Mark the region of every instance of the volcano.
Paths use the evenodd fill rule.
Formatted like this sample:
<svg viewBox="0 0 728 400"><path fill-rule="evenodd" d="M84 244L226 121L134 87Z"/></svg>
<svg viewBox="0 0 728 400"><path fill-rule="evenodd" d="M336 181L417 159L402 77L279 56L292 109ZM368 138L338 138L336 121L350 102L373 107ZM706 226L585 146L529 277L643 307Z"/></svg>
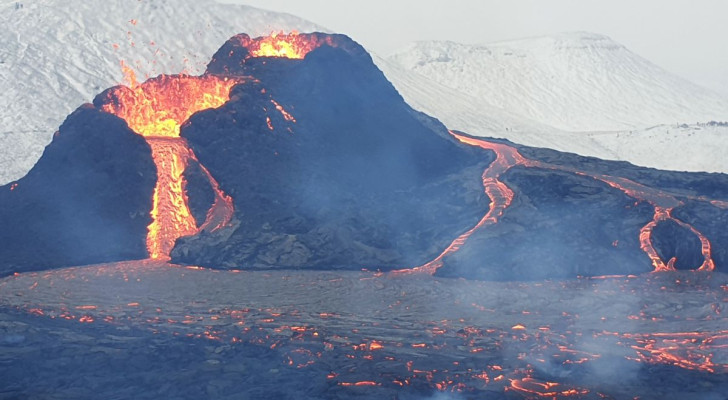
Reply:
<svg viewBox="0 0 728 400"><path fill-rule="evenodd" d="M724 249L728 238L721 228L728 206L728 179L725 175L666 172L479 138L447 130L440 122L410 108L360 46L346 36L315 33L252 38L242 33L231 38L217 51L203 76L163 75L138 84L130 75L129 84L108 89L68 117L39 162L27 176L0 189L3 273L114 261L151 258L204 267L227 269L303 268L395 271L492 280L531 279L637 273L672 269L725 270L728 266Z"/></svg>
<svg viewBox="0 0 728 400"><path fill-rule="evenodd" d="M718 398L728 389L725 306L728 236L724 228L728 211L728 177L720 174L665 172L454 132L406 104L359 45L345 36L314 33L231 37L215 54L203 76L163 75L139 83L127 69L128 85L108 88L68 117L29 175L0 189L0 275L0 297L0 372L7 382L0 386L0 397L54 396L61 398L354 398L461 398L526 399Z"/></svg>

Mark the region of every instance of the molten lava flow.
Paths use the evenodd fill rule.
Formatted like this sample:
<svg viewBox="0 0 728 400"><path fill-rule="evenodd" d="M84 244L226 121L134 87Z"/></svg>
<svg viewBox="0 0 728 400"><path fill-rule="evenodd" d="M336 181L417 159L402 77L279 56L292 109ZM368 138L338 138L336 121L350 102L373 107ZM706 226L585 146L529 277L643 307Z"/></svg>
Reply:
<svg viewBox="0 0 728 400"><path fill-rule="evenodd" d="M167 258L179 237L198 233L198 227L189 209L185 186L184 172L191 159L197 161L195 155L180 136L180 127L195 112L220 106L228 100L230 90L237 80L209 75L196 77L183 75L163 76L138 84L131 69L123 66L125 75L132 88L119 87L109 92L108 101L101 109L124 119L132 130L146 139L152 150L152 156L157 168L157 181L154 191L151 214L152 222L148 228L147 247L150 258L155 259ZM200 229L217 229L228 223L232 215L232 200L220 190L219 186L204 166L200 164L215 193L215 201Z"/></svg>
<svg viewBox="0 0 728 400"><path fill-rule="evenodd" d="M419 267L394 271L395 274L426 273L432 275L442 266L444 257L458 251L475 231L486 225L495 224L512 201L514 194L498 177L514 166L519 165L527 167L557 170L593 178L623 192L628 196L640 201L646 201L655 208L654 218L640 230L639 237L641 248L651 260L655 271L665 271L674 270L675 259L665 262L659 255L652 244L651 234L654 228L659 222L670 220L689 230L697 236L701 243L701 250L704 260L698 270L711 271L715 268L712 258L710 241L693 226L672 216L670 211L675 207L679 206L683 203L671 194L645 186L625 178L586 172L563 166L526 159L513 146L460 135L450 131L451 135L461 142L495 152L496 158L483 173L482 177L485 192L491 200L489 210L481 220L472 228L459 236L435 259ZM710 203L717 207L728 206L726 202L712 200Z"/></svg>
<svg viewBox="0 0 728 400"><path fill-rule="evenodd" d="M520 379L510 379L510 389L524 394L530 396L556 398L561 397L580 396L589 393L588 390L577 388L561 388L562 384L555 382L544 382L528 377Z"/></svg>
<svg viewBox="0 0 728 400"><path fill-rule="evenodd" d="M700 232L692 226L672 216L671 212L672 208L663 208L659 206L655 206L655 213L652 221L651 221L640 230L639 238L641 247L652 261L653 266L655 271L675 271L674 263L677 261L674 257L666 263L661 258L652 244L651 235L653 230L659 222L671 220L681 226L689 230L697 236L701 243L701 252L703 256L703 263L697 270L711 271L714 270L714 263L711 256L711 245L708 239Z"/></svg>
<svg viewBox="0 0 728 400"><path fill-rule="evenodd" d="M196 223L189 210L183 174L188 164L189 152L183 140L176 139L148 137L147 141L152 148L152 156L157 167L157 183L154 190L153 207L151 212L152 222L148 227L147 248L151 258L156 259L169 255L178 237L195 234L197 230Z"/></svg>
<svg viewBox="0 0 728 400"><path fill-rule="evenodd" d="M248 49L251 57L279 57L295 59L302 59L311 51L325 44L333 46L333 42L330 36L320 37L309 34L300 34L296 32L288 34L282 34L275 33L266 37L250 38L246 35L240 35L241 44Z"/></svg>
<svg viewBox="0 0 728 400"><path fill-rule="evenodd" d="M653 219L641 228L639 236L641 249L645 252L652 262L655 271L674 271L675 258L666 262L661 258L652 244L652 232L658 223L670 220L689 230L697 236L701 243L701 251L704 260L698 270L711 271L715 268L711 253L711 245L708 239L694 227L672 216L671 212L673 208L682 205L682 202L670 194L644 186L636 182L623 178L597 174L592 175L566 168L545 165L549 167L588 176L603 182L637 200L649 202L655 209Z"/></svg>
<svg viewBox="0 0 728 400"><path fill-rule="evenodd" d="M444 257L458 251L475 231L486 225L496 223L506 209L511 203L514 195L512 190L498 179L500 175L515 165L530 165L530 161L523 158L516 149L508 145L480 140L459 135L451 131L452 135L461 142L495 152L496 158L482 174L482 179L486 195L491 199L489 210L479 222L469 230L458 237L436 258L428 263L413 269L407 269L395 271L397 273L424 273L432 275L442 266Z"/></svg>

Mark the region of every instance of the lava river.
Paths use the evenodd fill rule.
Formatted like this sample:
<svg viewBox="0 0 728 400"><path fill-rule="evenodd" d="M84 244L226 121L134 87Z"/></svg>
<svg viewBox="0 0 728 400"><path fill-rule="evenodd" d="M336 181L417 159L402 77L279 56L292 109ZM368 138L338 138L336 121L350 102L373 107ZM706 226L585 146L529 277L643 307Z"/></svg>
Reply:
<svg viewBox="0 0 728 400"><path fill-rule="evenodd" d="M691 225L672 216L671 211L682 203L679 199L667 192L651 188L625 178L606 175L589 173L572 168L528 159L522 156L515 147L502 143L461 135L451 131L450 134L463 143L492 151L496 154L496 160L485 169L482 175L483 184L486 195L491 199L489 210L477 224L454 240L440 255L431 261L417 268L393 271L394 274L402 274L423 273L433 275L443 264L443 258L458 251L474 232L490 224L495 224L512 202L514 193L506 184L499 180L500 176L511 168L518 165L526 167L563 171L593 178L619 190L638 201L645 201L654 207L654 218L641 229L639 237L641 247L652 262L654 271L674 271L675 258L666 261L661 258L652 243L652 231L658 223L670 220L689 230L700 239L703 262L697 270L706 271L714 271L714 264L711 254L711 244L707 237ZM695 198L702 201L708 201L717 206L723 206L722 202L713 201L702 198Z"/></svg>

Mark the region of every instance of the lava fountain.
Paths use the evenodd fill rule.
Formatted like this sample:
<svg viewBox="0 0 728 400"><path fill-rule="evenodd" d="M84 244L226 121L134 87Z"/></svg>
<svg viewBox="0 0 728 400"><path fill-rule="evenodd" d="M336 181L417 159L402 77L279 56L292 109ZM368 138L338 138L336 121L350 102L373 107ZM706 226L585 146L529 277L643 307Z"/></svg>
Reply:
<svg viewBox="0 0 728 400"><path fill-rule="evenodd" d="M220 190L219 186L206 169L202 167L215 193L215 201L207 216L207 220L199 228L189 209L184 172L190 161L197 159L184 139L180 137L180 127L193 114L202 110L219 107L228 100L230 90L239 80L211 75L196 76L178 75L162 75L140 84L136 81L133 71L123 65L125 75L130 87L120 86L110 91L107 100L102 109L125 120L134 132L144 137L151 148L154 162L157 168L157 182L154 190L151 214L152 222L148 227L147 248L150 259L167 259L178 237L196 234L201 229L217 229L226 224L232 216L232 200Z"/></svg>

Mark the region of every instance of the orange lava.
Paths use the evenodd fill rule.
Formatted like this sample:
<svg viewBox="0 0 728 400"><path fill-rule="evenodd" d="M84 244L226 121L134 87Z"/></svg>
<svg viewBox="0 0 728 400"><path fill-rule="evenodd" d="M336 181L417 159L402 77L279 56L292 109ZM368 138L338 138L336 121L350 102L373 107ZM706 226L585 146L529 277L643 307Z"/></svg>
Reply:
<svg viewBox="0 0 728 400"><path fill-rule="evenodd" d="M629 346L637 352L635 357L625 357L632 360L652 364L661 364L672 365L680 368L711 373L728 373L728 364L713 361L714 352L728 347L728 331L724 330L716 332L674 332L630 333L603 332L605 334L612 335L635 342Z"/></svg>
<svg viewBox="0 0 728 400"><path fill-rule="evenodd" d="M150 258L158 259L169 255L178 237L195 234L197 230L196 222L189 210L183 174L188 164L189 154L187 147L183 140L178 139L158 138L148 137L147 141L151 146L153 158L157 167L157 183L154 190L153 207L151 212L152 222L148 227L147 246Z"/></svg>
<svg viewBox="0 0 728 400"><path fill-rule="evenodd" d="M699 239L701 243L701 251L704 260L698 270L705 271L711 271L715 268L711 253L711 246L709 240L700 232L692 226L682 221L675 218L671 215L672 208L665 209L656 205L653 220L642 228L639 236L641 249L646 253L651 260L655 271L674 271L676 259L674 258L665 263L661 258L652 244L651 237L652 230L656 227L659 222L664 221L671 220L695 234Z"/></svg>
<svg viewBox="0 0 728 400"><path fill-rule="evenodd" d="M220 77L212 75L194 76L178 75L162 75L139 84L135 81L134 73L127 69L126 75L132 88L119 87L109 95L114 100L102 106L104 110L118 116L126 121L130 128L144 137L167 137L178 138L180 133L180 127L193 114L202 110L220 107L228 100L230 90L238 81L225 77Z"/></svg>
<svg viewBox="0 0 728 400"><path fill-rule="evenodd" d="M475 231L486 225L493 224L502 216L506 208L511 204L514 194L504 183L499 180L500 175L515 165L530 165L530 161L521 156L516 149L510 146L462 136L450 131L451 135L461 142L495 152L496 158L482 174L483 185L486 194L491 200L489 210L477 224L467 231L456 238L438 257L424 265L411 269L392 271L396 274L424 273L432 275L442 266L444 257L458 251Z"/></svg>
<svg viewBox="0 0 728 400"><path fill-rule="evenodd" d="M339 383L339 385L344 386L378 386L382 385L378 383L373 381L359 381L357 382L343 382Z"/></svg>
<svg viewBox="0 0 728 400"><path fill-rule="evenodd" d="M320 38L314 35L306 34L301 34L293 32L288 34L278 33L274 33L266 37L250 38L245 35L239 36L242 45L248 49L251 57L279 57L295 59L302 59L311 51L325 44L333 45L333 41L330 37Z"/></svg>
<svg viewBox="0 0 728 400"><path fill-rule="evenodd" d="M510 385L511 389L530 396L555 398L560 397L580 396L589 393L589 391L585 389L570 388L566 389L560 388L561 384L554 382L542 382L532 378L529 377L521 379L512 379Z"/></svg>
<svg viewBox="0 0 728 400"><path fill-rule="evenodd" d="M167 259L178 237L195 234L199 231L195 220L190 212L185 186L184 172L191 159L196 161L195 155L180 136L180 127L193 114L202 110L219 107L228 100L230 90L238 81L230 78L207 75L200 76L172 75L163 75L140 84L136 80L133 70L122 64L126 79L131 87L120 86L110 92L108 102L102 106L103 110L124 119L132 130L146 139L152 150L152 156L157 168L157 181L154 191L151 214L152 222L148 227L147 248L150 259ZM232 199L221 191L219 186L206 169L202 167L215 192L215 201L201 229L216 229L228 223L232 215Z"/></svg>

